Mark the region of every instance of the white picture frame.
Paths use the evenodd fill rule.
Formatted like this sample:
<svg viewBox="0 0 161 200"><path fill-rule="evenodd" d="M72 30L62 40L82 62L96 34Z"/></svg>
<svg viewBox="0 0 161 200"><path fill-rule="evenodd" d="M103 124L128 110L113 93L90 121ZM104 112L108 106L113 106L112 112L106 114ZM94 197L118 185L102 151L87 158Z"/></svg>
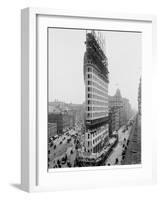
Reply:
<svg viewBox="0 0 161 200"><path fill-rule="evenodd" d="M147 15L135 15L113 14L99 12L93 13L73 11L67 11L38 8L27 8L22 10L21 15L21 186L23 190L31 192L36 191L49 191L69 189L90 188L104 187L109 186L126 184L130 185L155 183L156 179L155 132L151 138L152 126L155 119L151 116L153 105L148 95L152 95L150 79L152 75L151 72L155 66L156 30L156 21L155 16ZM47 82L47 70L46 65L47 53L45 29L51 25L57 27L68 27L101 28L107 29L107 26L114 30L143 31L143 76L142 80L143 84L143 106L142 110L143 114L143 126L142 130L143 134L142 138L143 142L143 162L141 166L129 167L130 166L118 167L98 167L85 169L58 170L52 173L47 173L47 138L47 133L42 132L42 130L47 130L47 122L43 114L47 112L46 108ZM148 123L148 128L144 125Z"/></svg>

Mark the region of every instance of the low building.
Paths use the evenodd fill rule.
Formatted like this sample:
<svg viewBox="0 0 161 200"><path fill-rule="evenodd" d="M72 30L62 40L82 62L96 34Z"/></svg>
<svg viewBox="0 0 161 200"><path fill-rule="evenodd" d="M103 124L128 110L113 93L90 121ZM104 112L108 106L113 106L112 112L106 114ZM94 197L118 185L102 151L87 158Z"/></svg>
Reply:
<svg viewBox="0 0 161 200"><path fill-rule="evenodd" d="M56 100L52 102L49 102L48 105L48 113L62 113L66 111L68 114L73 116L74 117L74 121L76 121L73 123L77 123L79 122L84 123L84 116L85 110L85 106L84 102L83 104L80 104L66 103Z"/></svg>
<svg viewBox="0 0 161 200"><path fill-rule="evenodd" d="M51 137L56 135L57 133L57 123L48 123L48 137Z"/></svg>
<svg viewBox="0 0 161 200"><path fill-rule="evenodd" d="M56 113L49 113L48 116L48 123L56 123L57 125L57 132L58 134L62 134L64 129L69 128L70 128L74 127L75 123L75 121L74 116L70 114L67 112L60 112Z"/></svg>

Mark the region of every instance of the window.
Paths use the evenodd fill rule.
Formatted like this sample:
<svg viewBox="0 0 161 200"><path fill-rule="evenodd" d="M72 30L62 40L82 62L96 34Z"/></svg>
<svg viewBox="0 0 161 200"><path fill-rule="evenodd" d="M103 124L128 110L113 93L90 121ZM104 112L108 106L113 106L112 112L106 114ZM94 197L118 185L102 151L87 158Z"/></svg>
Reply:
<svg viewBox="0 0 161 200"><path fill-rule="evenodd" d="M92 75L90 74L88 74L88 78L92 78Z"/></svg>
<svg viewBox="0 0 161 200"><path fill-rule="evenodd" d="M90 81L88 81L88 85L92 85L92 82Z"/></svg>
<svg viewBox="0 0 161 200"><path fill-rule="evenodd" d="M90 94L88 94L88 98L92 98L92 95Z"/></svg>
<svg viewBox="0 0 161 200"><path fill-rule="evenodd" d="M92 72L92 69L90 68L88 68L88 72Z"/></svg>
<svg viewBox="0 0 161 200"><path fill-rule="evenodd" d="M89 88L88 86L88 91L92 91L90 86Z"/></svg>

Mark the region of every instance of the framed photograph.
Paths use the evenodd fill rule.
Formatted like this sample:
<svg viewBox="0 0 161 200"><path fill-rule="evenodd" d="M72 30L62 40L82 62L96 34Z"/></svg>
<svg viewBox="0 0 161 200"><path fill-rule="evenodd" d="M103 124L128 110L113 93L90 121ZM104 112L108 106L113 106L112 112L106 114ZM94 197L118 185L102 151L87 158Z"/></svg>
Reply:
<svg viewBox="0 0 161 200"><path fill-rule="evenodd" d="M22 67L21 78L22 85L21 90L22 95L21 104L22 118L21 129L22 133L21 146L21 184L23 189L27 191L49 191L69 189L104 187L113 185L132 184L143 184L154 183L156 178L155 161L155 134L153 130L152 102L150 97L152 93L152 85L151 80L155 54L155 16L124 15L103 13L91 13L64 11L48 9L27 8L22 10L21 23L21 40L22 48L21 63Z"/></svg>

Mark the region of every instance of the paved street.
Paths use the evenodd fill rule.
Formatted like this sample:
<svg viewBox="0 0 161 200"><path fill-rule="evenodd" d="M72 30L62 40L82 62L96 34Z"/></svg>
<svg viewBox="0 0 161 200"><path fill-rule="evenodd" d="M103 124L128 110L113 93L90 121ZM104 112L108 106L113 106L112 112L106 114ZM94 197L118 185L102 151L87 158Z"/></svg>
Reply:
<svg viewBox="0 0 161 200"><path fill-rule="evenodd" d="M55 168L60 167L58 168L70 167L74 167L76 156L77 151L76 150L76 145L81 135L80 128L81 127L76 127L74 128L69 130L65 133L55 139L51 142L50 143L48 149L49 168Z"/></svg>
<svg viewBox="0 0 161 200"><path fill-rule="evenodd" d="M129 126L128 130L124 131L124 127L120 128L118 132L119 140L118 144L117 145L114 149L109 158L107 159L106 164L107 165L124 165L137 164L141 163L141 123L140 116L137 115L134 120L134 121L133 125Z"/></svg>
<svg viewBox="0 0 161 200"><path fill-rule="evenodd" d="M117 165L121 164L122 157L122 153L125 148L127 141L129 137L129 133L131 132L131 127L129 127L125 132L124 129L125 131L125 126L124 126L120 128L118 132L119 141L117 145L113 150L113 151L109 157L106 162L106 165L114 165L119 164Z"/></svg>
<svg viewBox="0 0 161 200"><path fill-rule="evenodd" d="M137 116L135 123L135 125L132 130L129 140L129 144L125 155L125 159L123 160L122 160L121 164L127 165L132 164L140 164L141 162L141 120L140 116Z"/></svg>

